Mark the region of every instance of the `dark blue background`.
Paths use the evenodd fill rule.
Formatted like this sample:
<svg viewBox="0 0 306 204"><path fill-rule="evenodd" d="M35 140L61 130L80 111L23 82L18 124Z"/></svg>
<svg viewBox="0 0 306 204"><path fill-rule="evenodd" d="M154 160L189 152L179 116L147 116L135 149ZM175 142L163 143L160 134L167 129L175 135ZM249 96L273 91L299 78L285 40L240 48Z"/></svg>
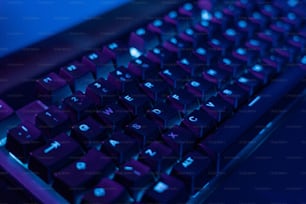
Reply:
<svg viewBox="0 0 306 204"><path fill-rule="evenodd" d="M79 23L85 20L96 16L117 6L129 1L130 0L49 0L0 0L0 57L1 57L11 52L35 42Z"/></svg>

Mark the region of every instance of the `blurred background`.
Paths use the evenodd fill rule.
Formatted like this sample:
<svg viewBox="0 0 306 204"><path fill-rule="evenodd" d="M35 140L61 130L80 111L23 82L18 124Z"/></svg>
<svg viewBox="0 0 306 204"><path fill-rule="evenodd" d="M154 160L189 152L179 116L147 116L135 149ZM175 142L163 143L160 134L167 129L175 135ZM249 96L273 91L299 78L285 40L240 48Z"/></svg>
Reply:
<svg viewBox="0 0 306 204"><path fill-rule="evenodd" d="M0 57L2 57L21 48L48 37L49 36L71 27L87 19L92 18L98 15L122 4L130 0L72 0L66 1L68 0L0 0Z"/></svg>

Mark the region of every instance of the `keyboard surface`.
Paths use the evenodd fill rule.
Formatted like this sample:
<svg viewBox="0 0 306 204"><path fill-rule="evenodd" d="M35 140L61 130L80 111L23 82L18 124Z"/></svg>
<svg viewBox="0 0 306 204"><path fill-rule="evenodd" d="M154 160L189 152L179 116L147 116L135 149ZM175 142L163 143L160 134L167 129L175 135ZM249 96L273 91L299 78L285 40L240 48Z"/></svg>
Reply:
<svg viewBox="0 0 306 204"><path fill-rule="evenodd" d="M274 122L288 110L291 103L299 98L305 87L306 65L305 47L306 43L305 16L300 10L306 5L292 2L238 0L229 2L198 1L179 3L155 17L144 22L106 42L67 61L42 74L3 93L0 102L0 170L28 193L31 201L47 203L201 203L208 197L219 177L254 150L274 127Z"/></svg>

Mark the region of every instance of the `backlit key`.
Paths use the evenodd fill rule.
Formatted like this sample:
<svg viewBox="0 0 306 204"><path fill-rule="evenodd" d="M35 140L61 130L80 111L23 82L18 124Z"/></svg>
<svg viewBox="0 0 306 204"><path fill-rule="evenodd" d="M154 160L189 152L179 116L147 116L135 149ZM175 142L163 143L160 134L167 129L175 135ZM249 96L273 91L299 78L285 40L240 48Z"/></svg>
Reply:
<svg viewBox="0 0 306 204"><path fill-rule="evenodd" d="M56 74L52 72L46 76L36 81L37 87L37 93L39 98L45 102L49 104L59 104L62 100L64 98L70 95L71 94L71 90L67 82L59 76Z"/></svg>
<svg viewBox="0 0 306 204"><path fill-rule="evenodd" d="M28 122L24 122L22 123L16 127L9 130L8 131L7 136L6 149L13 154L21 161L25 163L27 163L29 155L29 153L44 144L43 138L40 130L38 129L32 124Z"/></svg>
<svg viewBox="0 0 306 204"><path fill-rule="evenodd" d="M48 141L46 145L30 153L29 164L29 169L31 170L39 176L44 180L49 183L53 176L52 174L71 162L75 160L83 154L81 148L76 141L69 137L65 134L61 134Z"/></svg>
<svg viewBox="0 0 306 204"><path fill-rule="evenodd" d="M61 68L60 71L60 76L64 78L69 84L70 85L72 90L75 91L80 91L84 92L86 88L87 84L88 84L95 80L94 79L92 72L86 67L83 64L76 62L69 64L66 66Z"/></svg>

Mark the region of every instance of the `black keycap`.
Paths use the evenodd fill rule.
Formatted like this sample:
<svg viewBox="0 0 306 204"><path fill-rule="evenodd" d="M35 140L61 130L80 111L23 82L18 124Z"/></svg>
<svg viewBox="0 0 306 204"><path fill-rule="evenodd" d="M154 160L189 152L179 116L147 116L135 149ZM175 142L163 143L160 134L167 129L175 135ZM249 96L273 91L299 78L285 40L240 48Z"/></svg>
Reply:
<svg viewBox="0 0 306 204"><path fill-rule="evenodd" d="M151 61L159 65L160 67L160 68L164 69L168 67L173 65L176 62L177 58L177 53L174 51L170 50L163 46L158 46L147 52L147 58Z"/></svg>
<svg viewBox="0 0 306 204"><path fill-rule="evenodd" d="M225 118L231 115L233 111L231 105L226 102L223 100L218 96L215 96L210 98L205 102L204 101L203 105L200 107L204 110L212 117L218 122L222 122Z"/></svg>
<svg viewBox="0 0 306 204"><path fill-rule="evenodd" d="M289 24L291 27L292 25L292 29L300 29L301 21L302 23L300 16L291 11L287 13L287 15L282 16L281 19L285 22Z"/></svg>
<svg viewBox="0 0 306 204"><path fill-rule="evenodd" d="M197 47L196 38L197 37L196 34L195 30L193 28L189 27L179 34L179 38L186 42L190 44L190 48L195 48Z"/></svg>
<svg viewBox="0 0 306 204"><path fill-rule="evenodd" d="M103 54L99 52L92 52L82 57L82 63L90 69L94 74L96 78L102 78L106 79L109 72L113 71L114 69L114 64L111 56L104 53L105 54Z"/></svg>
<svg viewBox="0 0 306 204"><path fill-rule="evenodd" d="M12 129L8 130L7 137L6 145L5 146L8 151L15 155L18 159L24 163L27 163L29 155L30 152L34 150L40 146L44 144L44 141L40 130L35 127L32 123L28 122L22 122L21 124L16 127Z"/></svg>
<svg viewBox="0 0 306 204"><path fill-rule="evenodd" d="M131 194L135 197L138 192L142 190L145 186L149 185L150 183L154 181L153 177L153 173L152 173L150 168L140 162L133 160L131 160L120 167L118 171L115 174L114 180L120 183L126 187Z"/></svg>
<svg viewBox="0 0 306 204"><path fill-rule="evenodd" d="M248 54L248 50L246 48L242 47L240 47L236 48L236 49L232 51L232 54L233 58L245 65L249 65L249 66L253 64L255 59L253 55L252 56L250 51Z"/></svg>
<svg viewBox="0 0 306 204"><path fill-rule="evenodd" d="M116 132L112 134L110 138L102 142L101 151L106 154L117 164L121 164L127 161L128 160L137 153L138 153L139 150L137 142L135 139L121 132Z"/></svg>
<svg viewBox="0 0 306 204"><path fill-rule="evenodd" d="M152 32L158 35L161 42L163 42L170 38L170 37L175 35L176 33L176 27L172 24L169 23L162 19L155 19L154 21L148 24L147 29Z"/></svg>
<svg viewBox="0 0 306 204"><path fill-rule="evenodd" d="M292 52L298 53L304 50L302 49L305 48L306 41L305 37L295 34L293 34L289 36L287 40L287 43Z"/></svg>
<svg viewBox="0 0 306 204"><path fill-rule="evenodd" d="M179 90L175 90L172 94L167 97L167 99L170 105L181 113L186 114L190 113L192 111L199 105L198 100L196 97L186 90L181 89Z"/></svg>
<svg viewBox="0 0 306 204"><path fill-rule="evenodd" d="M224 55L226 52L226 47L223 46L225 45L220 38L211 38L213 39L209 39L207 43L207 56L209 59L209 61L214 61L212 60L219 56L224 56Z"/></svg>
<svg viewBox="0 0 306 204"><path fill-rule="evenodd" d="M77 124L72 127L71 136L82 145L85 149L89 149L98 145L103 140L107 138L107 135L103 126L91 117L87 117L87 118L81 121Z"/></svg>
<svg viewBox="0 0 306 204"><path fill-rule="evenodd" d="M219 92L220 97L229 103L234 109L238 109L243 103L247 101L248 97L248 96L247 92L246 92L238 86L234 85L229 85L224 88L224 89Z"/></svg>
<svg viewBox="0 0 306 204"><path fill-rule="evenodd" d="M270 28L274 35L278 36L278 39L282 41L282 40L286 39L289 35L290 34L293 32L292 27L291 25L287 23L282 20L278 20L276 21L271 24L270 23Z"/></svg>
<svg viewBox="0 0 306 204"><path fill-rule="evenodd" d="M133 122L129 123L126 127L126 133L130 136L134 137L137 141L140 148L144 148L146 144L147 144L157 139L157 138L159 134L159 130L155 123L153 121L146 118L139 116L141 117L137 117Z"/></svg>
<svg viewBox="0 0 306 204"><path fill-rule="evenodd" d="M97 111L97 115L99 120L103 123L108 130L113 131L117 129L121 129L121 127L129 121L130 117L130 113L125 109L119 105L115 104L110 104L112 105L107 105L102 108L102 109Z"/></svg>
<svg viewBox="0 0 306 204"><path fill-rule="evenodd" d="M273 71L274 69L276 73L280 73L285 67L286 65L285 61L286 61L283 57L275 55L276 54L269 54L267 55L262 59L263 65L267 65L268 67L272 68Z"/></svg>
<svg viewBox="0 0 306 204"><path fill-rule="evenodd" d="M129 52L129 48L128 45L122 42L118 41L114 42L113 42L105 46L103 46L102 51L102 56L106 55L111 57L115 66L115 67L126 66L127 64L132 58Z"/></svg>
<svg viewBox="0 0 306 204"><path fill-rule="evenodd" d="M156 76L157 74L159 69L159 65L156 63L154 63L144 56L143 55L138 58L134 59L134 60L129 62L128 69L129 71L142 80L153 79L155 74Z"/></svg>
<svg viewBox="0 0 306 204"><path fill-rule="evenodd" d="M90 187L97 184L97 180L103 176L107 176L109 174L115 169L115 165L112 163L111 159L95 149L92 149L85 155L83 157L64 168L54 174L54 181L53 185L54 189L66 198L71 202L74 202L77 196L81 193L86 191Z"/></svg>
<svg viewBox="0 0 306 204"><path fill-rule="evenodd" d="M269 19L261 13L257 11L255 11L249 14L249 19L252 24L256 29L257 30L263 29L267 26Z"/></svg>
<svg viewBox="0 0 306 204"><path fill-rule="evenodd" d="M23 122L30 122L33 124L35 124L35 121L36 115L44 111L48 108L43 102L39 100L35 100L27 104L16 111L16 113L19 119Z"/></svg>
<svg viewBox="0 0 306 204"><path fill-rule="evenodd" d="M97 107L101 107L106 104L111 103L117 100L116 90L105 80L104 79L100 79L88 85L87 89L86 90L86 94Z"/></svg>
<svg viewBox="0 0 306 204"><path fill-rule="evenodd" d="M223 32L225 27L227 26L225 20L224 22L223 14L220 10L216 10L211 17L210 22L209 30L210 32L210 37L217 35Z"/></svg>
<svg viewBox="0 0 306 204"><path fill-rule="evenodd" d="M223 32L222 36L224 37L225 41L222 42L226 45L224 47L228 48L227 49L227 51L231 50L235 47L239 45L240 45L241 42L243 42L243 37L245 37L234 28L233 27L229 27Z"/></svg>
<svg viewBox="0 0 306 204"><path fill-rule="evenodd" d="M6 102L0 99L0 137L3 138L7 135L6 134L7 129L14 128L19 122L18 118L17 118L13 108L9 106Z"/></svg>
<svg viewBox="0 0 306 204"><path fill-rule="evenodd" d="M232 77L235 77L239 75L243 72L245 68L244 64L238 61L237 61L231 57L223 57L225 58L220 58L220 60L218 62L218 68L219 68L226 71L230 72Z"/></svg>
<svg viewBox="0 0 306 204"><path fill-rule="evenodd" d="M221 69L213 68L207 68L203 73L203 78L212 83L213 83L220 89L226 85L229 82L230 78L230 73Z"/></svg>
<svg viewBox="0 0 306 204"><path fill-rule="evenodd" d="M242 34L241 39L242 37L242 41L253 37L256 31L257 31L255 26L252 25L248 19L242 19L238 20L235 24L235 26L238 32Z"/></svg>
<svg viewBox="0 0 306 204"><path fill-rule="evenodd" d="M178 15L179 13L178 19L181 21L180 24L184 24L185 22L190 26L196 22L200 20L200 11L197 5L193 3L189 2L188 2L184 4L178 9Z"/></svg>
<svg viewBox="0 0 306 204"><path fill-rule="evenodd" d="M245 1L241 0L243 1L239 0L241 1L236 1L235 3L235 7L241 11L241 16L247 15L249 13L255 9L255 4L256 4L255 2Z"/></svg>
<svg viewBox="0 0 306 204"><path fill-rule="evenodd" d="M147 111L148 116L154 120L158 125L159 127L163 129L166 128L170 128L181 121L180 115L179 112L173 108L170 107L164 104L160 104L155 106L154 107Z"/></svg>
<svg viewBox="0 0 306 204"><path fill-rule="evenodd" d="M280 34L278 34L274 32L270 29L266 29L262 31L257 34L257 37L265 44L265 48L270 48L277 47L278 43L280 39Z"/></svg>
<svg viewBox="0 0 306 204"><path fill-rule="evenodd" d="M172 67L163 70L159 72L159 74L172 88L176 89L182 87L188 80L188 76L185 71L182 70L177 68L178 67Z"/></svg>
<svg viewBox="0 0 306 204"><path fill-rule="evenodd" d="M261 14L262 14L268 18L269 19L273 19L278 18L279 14L280 14L278 9L276 9L278 8L270 4L267 4L263 5L260 9Z"/></svg>
<svg viewBox="0 0 306 204"><path fill-rule="evenodd" d="M210 97L211 96L215 94L216 90L216 86L212 83L207 81L200 77L196 77L191 80L185 85L187 91L188 91L192 94L193 94L197 97L202 101L204 101Z"/></svg>
<svg viewBox="0 0 306 204"><path fill-rule="evenodd" d="M135 48L142 53L144 53L150 49L151 49L159 44L159 39L157 34L149 29L142 28L138 28L136 31L132 32L131 33L129 39L129 47Z"/></svg>
<svg viewBox="0 0 306 204"><path fill-rule="evenodd" d="M128 194L125 188L121 185L114 181L107 178L103 178L95 187L86 193L84 195L82 199L82 204L102 203L107 204L118 203L122 203L126 202L127 199L128 201Z"/></svg>
<svg viewBox="0 0 306 204"><path fill-rule="evenodd" d="M164 17L164 21L168 23L175 27L178 32L180 32L187 28L187 27L191 26L190 18L184 18L182 14L176 11L171 11L166 15Z"/></svg>
<svg viewBox="0 0 306 204"><path fill-rule="evenodd" d="M157 182L151 187L146 191L143 197L142 202L147 203L184 203L187 201L188 195L185 188L184 183L177 179L171 176L164 174L163 174Z"/></svg>
<svg viewBox="0 0 306 204"><path fill-rule="evenodd" d="M46 137L50 138L68 129L68 128L71 123L68 114L54 106L50 106L48 109L43 112L39 113L36 117L36 127L38 127L42 132L44 137Z"/></svg>
<svg viewBox="0 0 306 204"><path fill-rule="evenodd" d="M265 44L260 40L257 38L251 38L246 41L245 46L247 50L248 53L256 57L266 57L266 55L268 55L270 51L269 50L265 48Z"/></svg>
<svg viewBox="0 0 306 204"><path fill-rule="evenodd" d="M37 94L40 99L48 104L59 104L62 100L64 98L70 95L71 94L71 90L67 82L59 76L56 74L52 72L46 76L36 81L37 90Z"/></svg>
<svg viewBox="0 0 306 204"><path fill-rule="evenodd" d="M135 116L145 113L146 110L150 107L151 103L151 102L150 98L143 93L134 91L136 92L134 93L127 92L119 96L119 102L126 108Z"/></svg>
<svg viewBox="0 0 306 204"><path fill-rule="evenodd" d="M206 66L206 63L202 61L198 58L192 54L192 55L183 58L177 61L176 64L182 69L186 72L192 77L197 76L201 73Z"/></svg>
<svg viewBox="0 0 306 204"><path fill-rule="evenodd" d="M172 37L168 40L163 43L163 46L164 48L176 53L177 57L180 58L183 56L184 56L188 55L193 48L193 43L185 40L179 37L179 36L176 36Z"/></svg>
<svg viewBox="0 0 306 204"><path fill-rule="evenodd" d="M159 142L155 141L156 142L153 142L148 146L141 152L140 152L138 160L146 165L150 167L153 172L158 175L166 170L176 161L176 157L175 157L173 152L170 148Z"/></svg>
<svg viewBox="0 0 306 204"><path fill-rule="evenodd" d="M137 84L138 78L130 72L127 68L123 67L118 67L113 71L109 73L107 81L119 92L122 92L127 91L134 88Z"/></svg>
<svg viewBox="0 0 306 204"><path fill-rule="evenodd" d="M226 20L224 20L228 28L229 27L231 26L235 23L233 22L237 22L240 18L241 20L241 10L233 4L234 5L231 5L227 6L222 9L223 17Z"/></svg>
<svg viewBox="0 0 306 204"><path fill-rule="evenodd" d="M208 51L207 49L202 47L199 47L192 51L191 57L192 56L193 56L201 62L207 65L208 65L213 61L214 57L215 56L209 56L207 52ZM201 68L203 69L207 67L205 66L203 67Z"/></svg>
<svg viewBox="0 0 306 204"><path fill-rule="evenodd" d="M185 185L190 193L193 193L199 190L203 187L203 185L208 179L214 175L212 162L210 158L207 156L198 152L194 151L186 155L182 161L174 166L172 170L171 175L179 179L184 182Z"/></svg>
<svg viewBox="0 0 306 204"><path fill-rule="evenodd" d="M161 79L158 79L154 80L149 80L142 83L140 85L141 88L145 93L147 95L155 102L161 101L165 99L165 98L170 92L170 88L166 82L165 82Z"/></svg>
<svg viewBox="0 0 306 204"><path fill-rule="evenodd" d="M68 114L70 118L74 123L83 119L94 112L94 104L86 95L79 91L64 99L63 104L63 108Z"/></svg>
<svg viewBox="0 0 306 204"><path fill-rule="evenodd" d="M80 91L84 92L88 84L94 81L94 77L90 69L82 64L77 62L75 62L68 64L68 65L61 68L59 73L61 77L65 79L69 84L72 90L75 91Z"/></svg>
<svg viewBox="0 0 306 204"><path fill-rule="evenodd" d="M188 152L192 150L194 146L196 139L195 135L193 135L190 131L185 128L179 126L175 126L168 131L166 133L162 134L162 139L174 152L178 157L180 159Z"/></svg>
<svg viewBox="0 0 306 204"><path fill-rule="evenodd" d="M297 54L299 54L294 51L295 50L290 49L290 47L286 44L273 49L273 52L276 57L282 58L282 60L283 60L285 64L293 63L295 59Z"/></svg>
<svg viewBox="0 0 306 204"><path fill-rule="evenodd" d="M235 84L239 86L241 88L248 92L248 95L251 96L258 91L261 86L261 84L259 80L251 74L247 73L240 76L235 80Z"/></svg>
<svg viewBox="0 0 306 204"><path fill-rule="evenodd" d="M34 151L30 153L29 162L29 169L31 170L39 176L44 180L49 183L52 178L52 174L71 162L79 158L83 154L81 148L78 143L71 138L64 134L60 134L52 139L45 145Z"/></svg>
<svg viewBox="0 0 306 204"><path fill-rule="evenodd" d="M207 42L208 38L211 37L210 34L210 21L204 20L203 20L198 23L194 25L195 37L196 45L203 45L203 43Z"/></svg>
<svg viewBox="0 0 306 204"><path fill-rule="evenodd" d="M275 76L276 71L273 67L266 65L256 64L254 65L248 69L249 72L257 78L264 84L266 84L270 81L273 76L274 74Z"/></svg>
<svg viewBox="0 0 306 204"><path fill-rule="evenodd" d="M209 115L204 111L200 109L201 110L196 110L191 113L184 118L183 123L186 127L192 131L198 138L202 137L215 127L215 123L216 121Z"/></svg>

